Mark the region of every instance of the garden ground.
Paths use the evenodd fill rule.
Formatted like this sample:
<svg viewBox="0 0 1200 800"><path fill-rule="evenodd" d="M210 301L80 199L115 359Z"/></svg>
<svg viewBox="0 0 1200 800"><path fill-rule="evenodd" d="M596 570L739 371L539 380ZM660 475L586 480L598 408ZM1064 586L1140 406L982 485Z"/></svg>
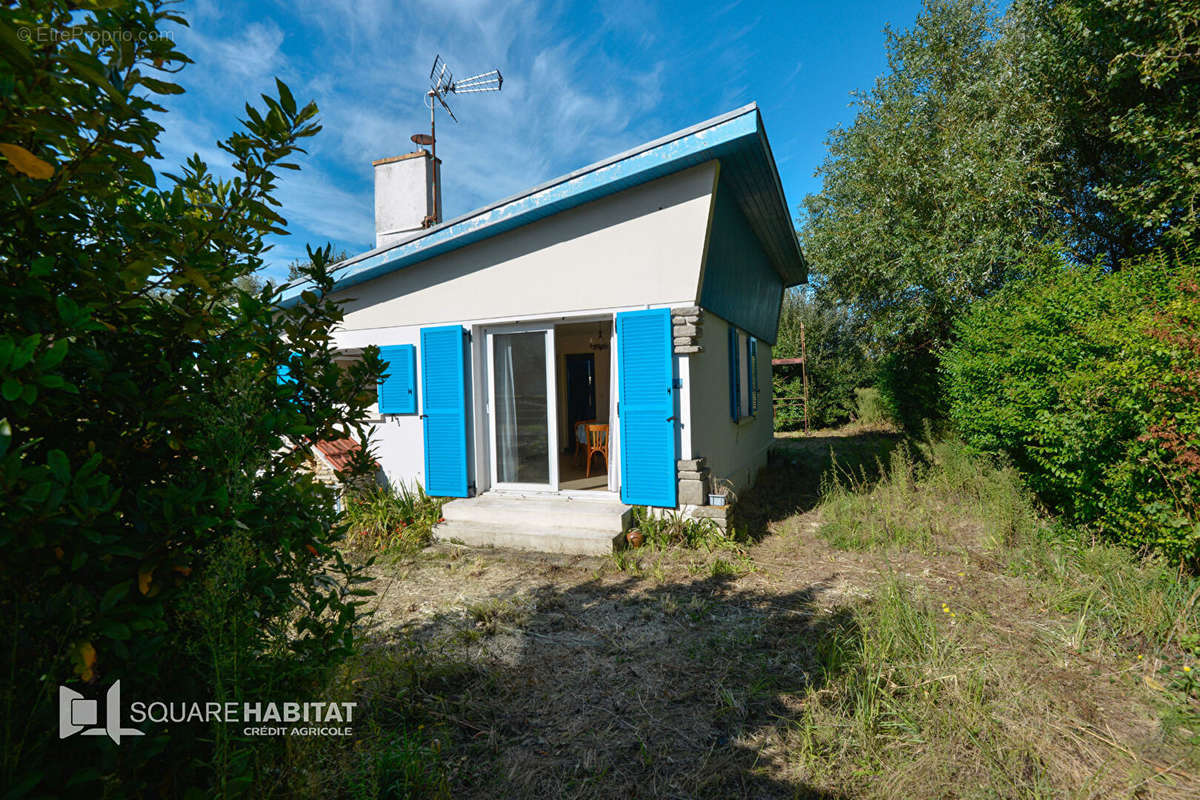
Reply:
<svg viewBox="0 0 1200 800"><path fill-rule="evenodd" d="M376 566L370 641L346 677L365 721L355 745L308 753L310 790L328 793L334 780L354 796L555 797L1200 797L1199 717L1189 644L1196 625L1196 584L1113 548L1053 540L1011 471L972 459L954 445L911 446L885 431L825 431L806 437L780 438L759 486L739 503L742 545L712 540L698 549L649 546L605 558L542 555L441 544Z"/></svg>

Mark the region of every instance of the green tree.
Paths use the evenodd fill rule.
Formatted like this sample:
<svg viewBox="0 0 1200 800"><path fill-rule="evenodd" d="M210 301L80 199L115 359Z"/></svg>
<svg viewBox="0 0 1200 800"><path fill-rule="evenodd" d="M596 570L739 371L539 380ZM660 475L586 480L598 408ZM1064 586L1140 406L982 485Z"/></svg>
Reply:
<svg viewBox="0 0 1200 800"><path fill-rule="evenodd" d="M115 745L100 736L57 737L57 685L73 686L94 698L119 679L125 698L218 701L312 698L354 642L356 572L333 548L342 531L331 492L297 471L307 442L352 431L364 440L362 400L382 372L376 349L349 371L334 364L330 330L342 320L340 308L330 301L329 248L312 252L304 303L284 310L277 285L248 292L243 281L261 267L265 235L286 233L274 194L278 171L297 167L290 159L318 129L315 104L299 105L283 83L257 107L246 104L241 129L219 144L233 158L234 179L219 181L196 155L174 175L155 175L158 96L182 92L168 77L189 62L165 33L182 19L159 0L119 0L80 10L69 2L42 1L0 6L0 167L7 171L0 209L0 617L4 626L0 782L14 794L125 796L240 793L253 781L279 780L273 741L247 742L224 726L143 724L146 735Z"/></svg>
<svg viewBox="0 0 1200 800"><path fill-rule="evenodd" d="M1041 88L1055 115L1060 169L1055 174L1056 209L1076 258L1083 263L1098 261L1113 269L1126 257L1147 252L1160 243L1172 247L1195 241L1200 233L1200 3L1171 0L1023 0L1014 5L1013 16L1030 32L1024 69Z"/></svg>
<svg viewBox="0 0 1200 800"><path fill-rule="evenodd" d="M288 273L287 280L292 281L303 280L308 270L311 269L312 262L311 257L307 259L294 259L287 266ZM332 265L338 264L346 260L349 256L346 250L342 249L329 256L328 262Z"/></svg>
<svg viewBox="0 0 1200 800"><path fill-rule="evenodd" d="M792 291L785 295L781 309L778 338L771 352L774 358L797 358L802 356L801 329L803 324L809 388L809 424L814 427L828 427L848 422L856 410L855 388L872 384L873 378L852 317L845 309L816 300L811 291ZM794 398L803 396L803 377L799 367L776 367L773 381L775 398ZM775 416L777 430L801 429L804 418L802 404L790 402L781 406Z"/></svg>
<svg viewBox="0 0 1200 800"><path fill-rule="evenodd" d="M855 95L858 112L852 126L831 132L828 157L818 170L822 191L806 198L801 240L825 295L863 319L870 346L893 366L880 374L898 378L881 386L900 419L910 423L931 411L937 395L935 352L948 341L956 315L967 305L1001 287L1024 256L1059 231L1048 189L1054 170L1054 116L1020 62L1029 32L992 12L987 4L965 0L928 0L911 31L887 33L889 70L870 91Z"/></svg>

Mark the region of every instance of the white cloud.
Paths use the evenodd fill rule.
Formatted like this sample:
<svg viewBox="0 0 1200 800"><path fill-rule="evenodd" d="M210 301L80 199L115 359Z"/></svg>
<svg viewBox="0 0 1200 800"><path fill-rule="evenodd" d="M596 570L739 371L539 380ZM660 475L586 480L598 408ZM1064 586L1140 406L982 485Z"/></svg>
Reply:
<svg viewBox="0 0 1200 800"><path fill-rule="evenodd" d="M656 118L663 96L667 54L656 51L658 24L640 3L630 0L594 11L595 26L581 25L552 0L518 3L502 8L485 0L386 2L382 0L309 0L266 6L269 16L249 21L205 1L185 8L193 27L179 35L180 48L197 62L180 76L189 93L170 116L163 155L201 150L212 158L216 139L227 134L244 101L272 88L275 74L287 81L298 100L317 99L324 131L304 145L311 151L300 173L281 175L279 198L294 235L280 242L270 257L275 269L303 252L302 243L328 240L365 250L373 245L372 159L411 151L410 134L428 130L429 113L423 102L432 58L440 52L459 77L499 67L506 79L501 93L451 97L458 125L438 109L438 154L443 160L445 216L455 216L667 132ZM614 53L613 37L620 40L620 55ZM629 47L644 56L629 58Z"/></svg>

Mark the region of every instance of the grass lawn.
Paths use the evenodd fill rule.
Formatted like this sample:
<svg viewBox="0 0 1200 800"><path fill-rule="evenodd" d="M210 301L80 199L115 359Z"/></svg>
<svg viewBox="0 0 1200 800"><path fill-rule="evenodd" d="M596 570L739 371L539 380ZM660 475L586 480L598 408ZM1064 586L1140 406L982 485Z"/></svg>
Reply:
<svg viewBox="0 0 1200 800"><path fill-rule="evenodd" d="M969 457L953 444L911 445L886 431L828 432L780 439L758 487L741 498L734 523L746 536L740 544L714 541L695 549L648 546L607 558L552 556L440 545L377 566L371 639L347 673L342 691L358 700L364 721L354 742L298 742L294 790L311 795L511 798L1072 797L1194 798L1200 795L1200 704L1193 672L1199 583L1105 545L1081 542L1040 518L1012 472Z"/></svg>

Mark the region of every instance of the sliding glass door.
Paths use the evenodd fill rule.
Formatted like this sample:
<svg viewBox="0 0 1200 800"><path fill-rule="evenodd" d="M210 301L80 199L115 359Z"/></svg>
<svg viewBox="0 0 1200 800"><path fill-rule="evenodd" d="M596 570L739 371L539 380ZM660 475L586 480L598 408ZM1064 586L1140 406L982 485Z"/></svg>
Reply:
<svg viewBox="0 0 1200 800"><path fill-rule="evenodd" d="M557 490L556 418L554 412L554 359L553 330L548 328L526 329L513 328L490 331L487 338L489 369L489 421L492 434L492 456L493 484L501 488L526 488L538 490Z"/></svg>

